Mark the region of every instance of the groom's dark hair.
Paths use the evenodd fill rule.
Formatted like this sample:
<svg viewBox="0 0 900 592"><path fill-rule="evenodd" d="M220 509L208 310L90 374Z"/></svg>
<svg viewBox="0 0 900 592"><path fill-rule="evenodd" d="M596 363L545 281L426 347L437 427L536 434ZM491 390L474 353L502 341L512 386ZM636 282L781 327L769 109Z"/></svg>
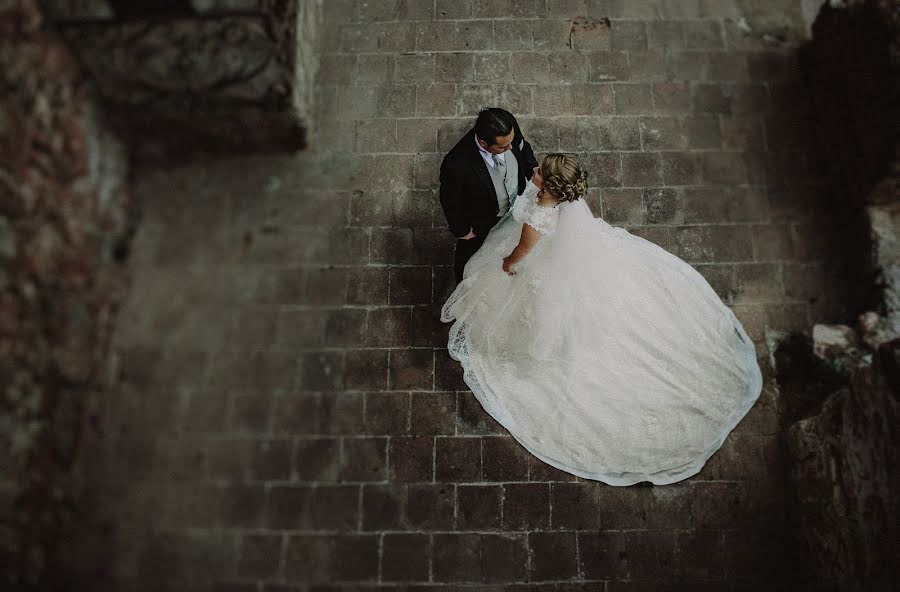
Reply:
<svg viewBox="0 0 900 592"><path fill-rule="evenodd" d="M475 131L477 138L486 142L488 146L496 144L497 137L501 136L505 136L511 133L514 127L515 119L511 113L501 108L494 107L482 109L479 113L475 123Z"/></svg>

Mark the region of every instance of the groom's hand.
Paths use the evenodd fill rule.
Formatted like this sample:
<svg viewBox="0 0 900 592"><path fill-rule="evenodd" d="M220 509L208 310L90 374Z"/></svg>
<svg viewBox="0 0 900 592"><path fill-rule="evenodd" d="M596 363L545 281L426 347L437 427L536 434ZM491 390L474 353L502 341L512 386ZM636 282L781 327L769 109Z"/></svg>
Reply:
<svg viewBox="0 0 900 592"><path fill-rule="evenodd" d="M470 230L468 234L460 238L463 240L468 240L475 237L476 236L472 228L470 226Z"/></svg>

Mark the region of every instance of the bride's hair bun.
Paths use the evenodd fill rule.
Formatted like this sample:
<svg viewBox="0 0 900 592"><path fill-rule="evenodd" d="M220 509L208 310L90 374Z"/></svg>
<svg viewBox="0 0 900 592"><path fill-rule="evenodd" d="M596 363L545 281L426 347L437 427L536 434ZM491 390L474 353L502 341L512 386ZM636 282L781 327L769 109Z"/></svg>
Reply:
<svg viewBox="0 0 900 592"><path fill-rule="evenodd" d="M587 192L587 172L580 168L576 159L569 155L558 153L552 153L545 156L541 162L540 171L544 188L561 201L574 201L585 196Z"/></svg>

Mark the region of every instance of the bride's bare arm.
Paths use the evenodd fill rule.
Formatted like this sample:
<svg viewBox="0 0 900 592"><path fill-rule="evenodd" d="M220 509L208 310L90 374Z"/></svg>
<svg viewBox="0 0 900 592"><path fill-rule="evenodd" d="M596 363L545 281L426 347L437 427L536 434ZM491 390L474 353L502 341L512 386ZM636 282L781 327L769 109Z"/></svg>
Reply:
<svg viewBox="0 0 900 592"><path fill-rule="evenodd" d="M508 272L509 270L507 267L515 264L525 257L541 237L541 233L525 222L522 226L522 230L519 242L510 255L504 259L504 270Z"/></svg>

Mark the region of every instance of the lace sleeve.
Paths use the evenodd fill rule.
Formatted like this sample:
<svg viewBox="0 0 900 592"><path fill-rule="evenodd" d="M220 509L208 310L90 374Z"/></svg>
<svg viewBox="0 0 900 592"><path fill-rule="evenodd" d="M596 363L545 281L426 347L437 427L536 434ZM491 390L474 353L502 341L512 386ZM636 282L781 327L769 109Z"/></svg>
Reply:
<svg viewBox="0 0 900 592"><path fill-rule="evenodd" d="M529 186L516 200L512 212L513 217L518 221L526 223L534 228L542 234L549 234L555 231L557 224L559 212L559 206L551 207L546 207L542 206L537 203L537 191L529 191ZM529 180L529 185L534 188L533 184Z"/></svg>

